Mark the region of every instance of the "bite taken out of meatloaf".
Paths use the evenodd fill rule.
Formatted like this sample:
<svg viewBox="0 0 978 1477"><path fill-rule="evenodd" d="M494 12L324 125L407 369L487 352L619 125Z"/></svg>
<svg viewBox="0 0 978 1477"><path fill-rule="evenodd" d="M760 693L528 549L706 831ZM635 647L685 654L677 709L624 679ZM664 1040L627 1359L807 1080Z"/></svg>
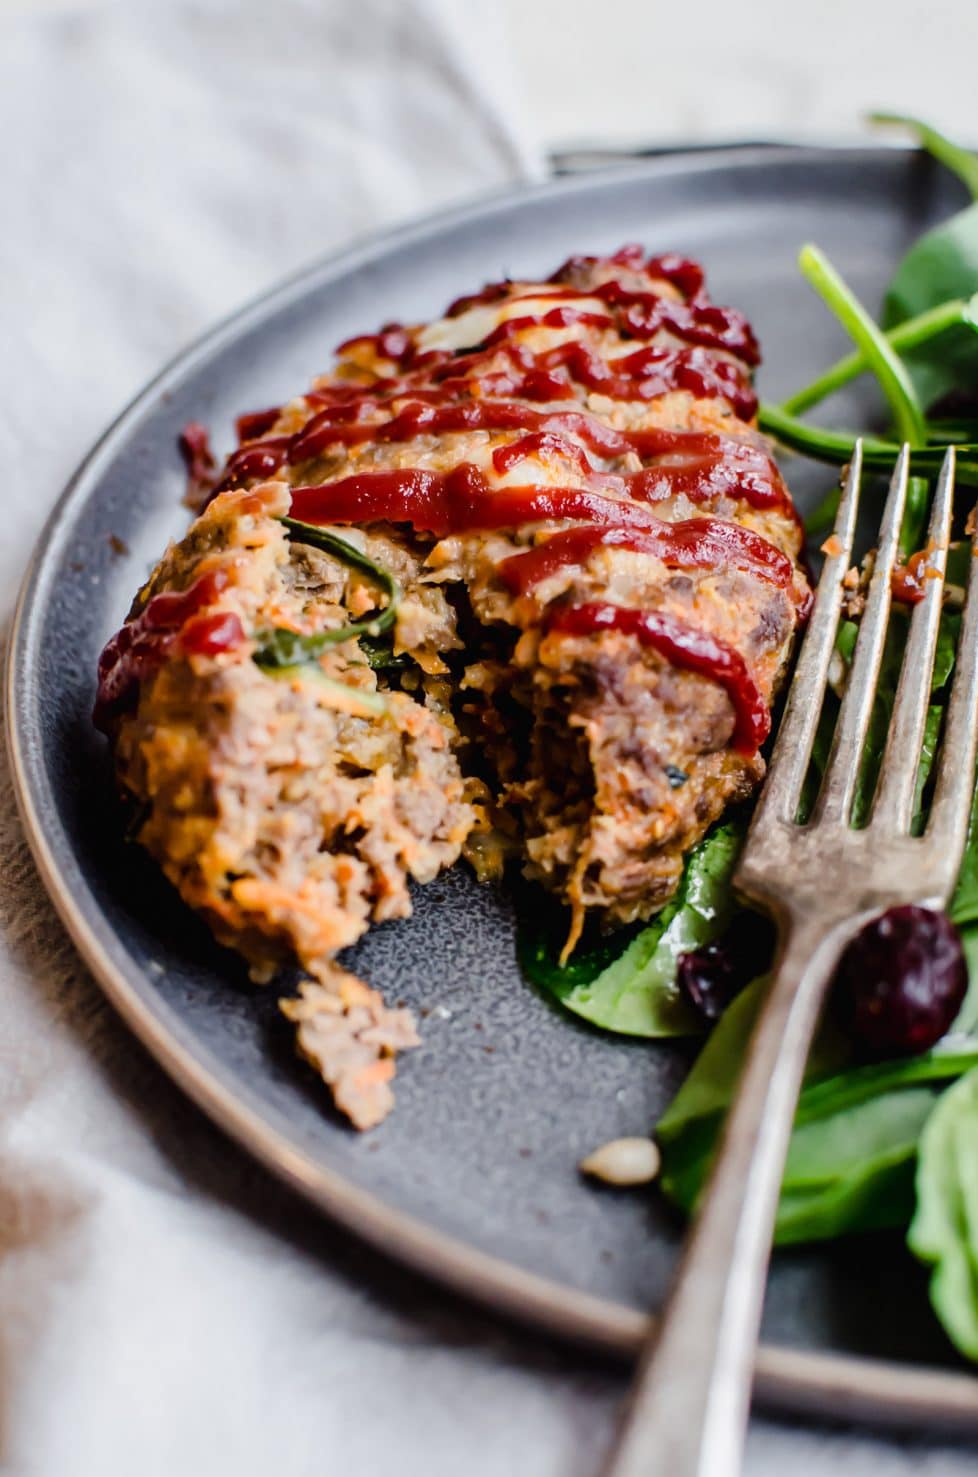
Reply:
<svg viewBox="0 0 978 1477"><path fill-rule="evenodd" d="M297 1023L299 1050L319 1068L341 1110L365 1128L389 1110L395 1051L416 1041L412 1021L335 962L371 923L410 912L409 882L425 882L466 852L482 876L495 876L508 856L569 904L568 952L591 911L611 926L649 917L673 895L687 852L713 821L760 782L772 700L811 598L800 560L803 535L788 493L754 422L757 342L742 315L709 302L696 264L627 248L607 258L573 258L547 282L497 282L424 327L393 325L340 346L338 364L295 401L239 419L239 448L209 477L202 439L193 436L195 491L203 508L183 539L169 549L101 658L96 720L112 741L120 786L139 809L138 838L221 941L241 951L259 979L296 960L309 977L282 1009Z"/></svg>

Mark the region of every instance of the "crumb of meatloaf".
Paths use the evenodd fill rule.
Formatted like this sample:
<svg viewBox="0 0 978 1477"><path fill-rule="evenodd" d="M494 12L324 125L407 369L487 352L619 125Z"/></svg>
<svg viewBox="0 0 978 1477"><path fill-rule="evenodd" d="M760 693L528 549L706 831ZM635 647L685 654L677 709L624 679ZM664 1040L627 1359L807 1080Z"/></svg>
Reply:
<svg viewBox="0 0 978 1477"><path fill-rule="evenodd" d="M336 1105L359 1130L369 1129L382 1121L393 1107L394 1056L420 1043L410 1011L387 1007L379 994L350 973L334 965L319 981L301 981L296 997L280 1001L281 1012L297 1027L296 1037L299 1054L316 1069L331 1091Z"/></svg>

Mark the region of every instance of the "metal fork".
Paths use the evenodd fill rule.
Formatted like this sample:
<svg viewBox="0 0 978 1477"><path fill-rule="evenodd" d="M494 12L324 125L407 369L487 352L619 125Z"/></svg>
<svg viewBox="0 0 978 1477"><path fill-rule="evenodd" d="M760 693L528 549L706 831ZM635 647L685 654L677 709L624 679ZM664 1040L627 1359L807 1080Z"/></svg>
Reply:
<svg viewBox="0 0 978 1477"><path fill-rule="evenodd" d="M844 577L850 564L861 480L861 444L857 448L844 485L835 527L768 773L735 876L737 889L774 915L780 941L769 993L749 1047L722 1141L664 1310L642 1360L605 1477L735 1477L741 1470L753 1366L776 1211L792 1125L808 1053L829 983L844 947L868 920L898 902L945 907L956 881L966 839L974 783L978 710L978 533L974 538L958 652L929 819L920 837L909 834L942 604L954 490L954 453L948 452L935 493L929 529L930 576L913 614L886 747L868 825L852 830L850 816L885 640L909 471L909 448L904 447L889 487L868 594L824 780L810 822L796 821L835 643Z"/></svg>

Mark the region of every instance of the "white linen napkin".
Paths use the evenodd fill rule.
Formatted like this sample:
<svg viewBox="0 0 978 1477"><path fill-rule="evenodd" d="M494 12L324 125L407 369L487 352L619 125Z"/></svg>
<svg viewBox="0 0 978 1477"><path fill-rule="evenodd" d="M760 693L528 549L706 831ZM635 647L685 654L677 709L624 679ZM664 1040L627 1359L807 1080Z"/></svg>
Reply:
<svg viewBox="0 0 978 1477"><path fill-rule="evenodd" d="M111 1013L73 951L38 883L14 813L5 761L0 769L0 1470L21 1477L268 1477L463 1477L584 1477L595 1469L623 1383L620 1373L511 1330L373 1256L280 1189L189 1106ZM521 124L506 42L490 8L427 0L142 3L12 16L0 10L0 300L0 435L6 484L0 555L0 619L6 619L29 548L63 482L104 424L162 362L209 323L296 266L366 230L541 169L536 146ZM969 1458L756 1425L748 1470L756 1474L856 1472L885 1477L912 1470L947 1477L973 1469Z"/></svg>

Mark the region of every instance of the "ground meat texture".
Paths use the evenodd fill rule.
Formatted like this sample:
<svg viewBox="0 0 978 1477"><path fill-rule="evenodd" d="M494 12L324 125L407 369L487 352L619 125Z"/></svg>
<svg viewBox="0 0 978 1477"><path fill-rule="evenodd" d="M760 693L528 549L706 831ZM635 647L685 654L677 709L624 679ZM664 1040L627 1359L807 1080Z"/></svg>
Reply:
<svg viewBox="0 0 978 1477"><path fill-rule="evenodd" d="M140 818L136 834L186 901L203 915L219 940L243 953L256 980L268 979L283 963L298 962L312 977L288 1007L297 1023L300 1050L319 1065L342 1110L363 1128L379 1120L391 1102L394 1052L417 1039L403 1012L388 1011L379 996L333 965L335 953L357 940L371 921L402 917L410 913L409 881L425 882L456 860L472 819L454 749L456 731L449 718L404 692L379 693L377 680L352 642L330 649L319 664L270 676L252 660L253 640L217 656L187 654L176 644L140 684L136 704L111 717L117 776ZM315 630L344 624L349 581L343 565L314 549L287 541L275 514L288 506L283 492L224 492L166 556L133 609L134 618L160 592L187 590L208 571L226 576L216 600L253 633L273 625Z"/></svg>
<svg viewBox="0 0 978 1477"><path fill-rule="evenodd" d="M687 852L728 806L750 794L763 775L757 719L746 744L739 702L749 691L755 719L773 701L809 600L798 518L753 418L756 341L739 313L710 304L696 264L626 248L609 258L574 257L547 282L497 283L427 326L393 326L341 346L337 366L277 412L242 418L242 444L215 476L215 495L181 542L169 549L103 659L98 720L113 741L120 784L142 809L139 839L221 940L245 954L257 978L296 960L309 977L285 1011L296 1024L298 1045L358 1127L373 1125L390 1108L394 1053L414 1041L412 1023L334 961L371 923L410 912L409 883L428 881L466 850L481 876L495 876L508 856L569 904L569 950L590 911L613 926L649 917L673 895ZM283 670L268 665L268 631L320 637L377 610L377 582L284 527L288 514L345 538L398 580L401 602L379 657L351 637ZM623 621L584 631L562 617L583 610L655 615L671 646ZM528 576L522 558L575 529L586 536L554 545ZM717 659L690 665L682 656L694 636Z"/></svg>

